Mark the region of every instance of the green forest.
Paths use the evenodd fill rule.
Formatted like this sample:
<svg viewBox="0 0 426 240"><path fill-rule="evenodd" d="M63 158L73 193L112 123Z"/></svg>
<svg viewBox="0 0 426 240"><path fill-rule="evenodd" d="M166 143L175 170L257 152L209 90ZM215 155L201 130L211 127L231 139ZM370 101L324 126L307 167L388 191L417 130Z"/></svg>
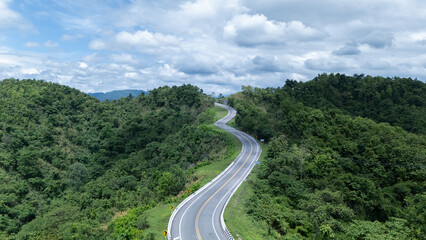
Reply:
<svg viewBox="0 0 426 240"><path fill-rule="evenodd" d="M323 74L318 76L311 81L305 82L299 82L292 80L287 80L282 90L289 94L295 100L302 103L307 106L324 110L332 108L340 109L346 114L353 116L359 116L372 119L378 122L386 122L392 125L401 127L407 131L415 133L426 134L426 109L425 104L426 86L423 82L406 78L392 78L376 77L360 75L349 76L338 74Z"/></svg>
<svg viewBox="0 0 426 240"><path fill-rule="evenodd" d="M188 190L196 191L201 184L195 172L201 167L216 163L234 154L233 146L226 135L211 125L217 118L213 110L214 99L195 86L189 85L161 87L135 97L130 96L116 100L102 102L73 88L39 80L4 79L0 84L0 239L10 240L81 239L154 239L146 213L162 206L177 203L188 195ZM246 216L259 228L257 237L240 235L243 240L258 239L425 239L426 225L426 84L415 79L373 77L364 75L322 74L307 82L287 80L282 87L262 89L244 86L241 92L223 99L238 112L233 126L265 141L264 158L240 189L245 200L238 203ZM165 220L170 209L163 209L162 216ZM210 174L216 175L216 169L209 169Z"/></svg>
<svg viewBox="0 0 426 240"><path fill-rule="evenodd" d="M229 104L237 110L236 124L238 128L266 141L268 145L266 157L247 183L250 190L243 194L250 194L242 204L246 213L257 226L268 229L261 238L271 239L424 239L426 235L426 122L426 83L407 78L385 78L360 75L348 76L337 74L323 74L305 83L287 80L283 87L262 89L244 86L243 91L228 98ZM257 239L243 235L242 239Z"/></svg>
<svg viewBox="0 0 426 240"><path fill-rule="evenodd" d="M213 122L212 108L214 99L195 86L185 85L178 87L161 87L135 98L131 96L115 101L102 102L75 89L44 81L5 79L0 84L0 239L153 239L153 235L145 235L144 230L149 227L144 212L186 189L188 182L194 181L194 168L221 158L228 154L228 145L223 135L205 125ZM130 210L125 217L115 220L117 213Z"/></svg>

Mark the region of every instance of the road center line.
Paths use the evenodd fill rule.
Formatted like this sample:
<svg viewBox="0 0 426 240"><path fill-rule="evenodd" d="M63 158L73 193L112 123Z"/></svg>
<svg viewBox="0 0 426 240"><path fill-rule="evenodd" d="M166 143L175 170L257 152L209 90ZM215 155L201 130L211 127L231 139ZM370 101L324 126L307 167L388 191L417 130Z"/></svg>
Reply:
<svg viewBox="0 0 426 240"><path fill-rule="evenodd" d="M221 203L225 198L229 199L225 201L229 201L230 199L237 190L237 189L247 177L248 175L251 171L255 164L255 162L251 162L252 166L247 167L243 174L234 184L222 198L218 203L212 215L212 226L215 233L218 238L219 239L220 239L214 225L214 217L217 209ZM255 157L253 158L258 159L261 153L257 147L258 152L257 150ZM226 207L227 203L226 202L221 211L224 211L224 210ZM223 212L221 213L223 216ZM234 187L237 186L236 188Z"/></svg>
<svg viewBox="0 0 426 240"><path fill-rule="evenodd" d="M246 136L242 135L250 144L251 148L250 152L248 156L244 162L236 172L212 195L202 206L198 212L196 218L195 225L197 236L199 240L202 240L198 225L199 219L202 211L207 204L221 189L227 185L229 181L233 179L235 176L241 169L246 163L250 157L253 151L253 145L249 139Z"/></svg>
<svg viewBox="0 0 426 240"><path fill-rule="evenodd" d="M195 199L186 209L181 217L181 218L179 222L179 235L181 239L183 239L181 235L182 233L181 226L182 228L182 222L186 213L196 201L200 198L205 194L206 194L208 190L207 191L207 187L204 192L203 192L197 197ZM240 152L240 155L236 158L235 162L237 162L242 157ZM216 184L218 184L220 180L219 180L214 183L212 183L214 184L208 187L211 187L216 186ZM242 152L245 151L245 146L242 147ZM227 171L229 171L235 167L233 166ZM224 174L223 178L225 176Z"/></svg>

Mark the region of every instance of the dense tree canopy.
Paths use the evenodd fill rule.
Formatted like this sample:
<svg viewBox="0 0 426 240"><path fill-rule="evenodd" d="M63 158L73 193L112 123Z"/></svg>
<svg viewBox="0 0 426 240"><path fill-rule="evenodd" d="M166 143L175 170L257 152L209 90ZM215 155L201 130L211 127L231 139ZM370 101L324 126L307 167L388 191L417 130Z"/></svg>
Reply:
<svg viewBox="0 0 426 240"><path fill-rule="evenodd" d="M44 81L7 79L0 82L0 239L104 239L115 234L123 239L134 234L122 235L119 222L107 230L104 226L111 220L115 212L139 206L143 209L180 192L190 179L190 170L198 161L212 161L226 154L226 145L223 136L202 126L213 121L213 116L204 111L213 105L213 99L194 86L188 85L177 87L162 87L134 98L130 96L116 101L102 102L75 89ZM137 220L139 224L135 236L143 231L143 219Z"/></svg>
<svg viewBox="0 0 426 240"><path fill-rule="evenodd" d="M148 225L143 212L160 201L179 193L192 178L191 174L197 162L209 162L226 155L227 144L224 137L204 125L213 121L213 117L207 110L214 101L195 86L162 87L135 98L131 96L115 101L102 102L75 89L44 81L7 79L0 82L0 184L0 239L127 239L148 237L143 234ZM267 159L261 164L251 185L254 194L246 204L248 214L269 226L268 236L274 239L314 238L319 239L387 239L422 238L426 231L426 191L425 84L411 79L323 74L306 83L288 80L283 87L262 89L245 86L243 91L227 99L239 111L235 121L238 127L268 142ZM125 217L112 221L114 213L130 209Z"/></svg>
<svg viewBox="0 0 426 240"><path fill-rule="evenodd" d="M387 123L378 123L360 116L370 116L378 121L389 121L395 125L401 125L408 130L422 133L425 109L424 100L424 83L407 79L389 79L365 77L346 77L342 75L322 75L307 83L287 81L284 87L261 89L247 86L243 88L243 92L230 97L229 101L238 111L236 122L237 126L269 142L266 161L262 163L254 180L250 183L254 191L247 212L259 221L266 222L270 228L269 235L277 239L299 239L303 237L319 239L375 239L379 236L383 239L395 239L422 238L426 232L425 211L426 197L426 139L424 135L410 133L397 126L392 126ZM361 89L369 91L373 96L380 96L384 93L371 86L380 86L385 89L392 89L395 102L402 101L389 106L378 106L389 97L379 97L372 106L363 103L363 97L356 97ZM404 125L405 120L418 127L407 129L409 125ZM370 87L359 87L362 81L370 83ZM397 109L409 106L400 114ZM352 99L341 95L352 95ZM405 90L405 94L397 93ZM332 83L335 79L339 83Z"/></svg>
<svg viewBox="0 0 426 240"><path fill-rule="evenodd" d="M337 108L353 116L360 116L370 118L379 122L387 122L395 126L399 126L410 132L426 134L426 92L426 83L408 78L390 78L376 77L361 75L347 76L343 74L321 74L311 81L305 82L299 82L291 80L287 80L285 86L280 90L286 92L296 100L308 106L323 109Z"/></svg>

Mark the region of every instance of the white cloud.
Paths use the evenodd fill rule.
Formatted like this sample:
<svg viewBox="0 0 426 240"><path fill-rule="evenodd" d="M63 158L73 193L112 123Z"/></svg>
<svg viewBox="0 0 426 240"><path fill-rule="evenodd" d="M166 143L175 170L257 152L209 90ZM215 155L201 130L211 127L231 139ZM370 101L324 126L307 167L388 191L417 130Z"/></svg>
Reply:
<svg viewBox="0 0 426 240"><path fill-rule="evenodd" d="M123 75L127 78L137 78L138 77L138 73L134 72L127 72Z"/></svg>
<svg viewBox="0 0 426 240"><path fill-rule="evenodd" d="M419 31L421 32L417 32L409 34L409 38L414 42L417 42L426 40L426 31Z"/></svg>
<svg viewBox="0 0 426 240"><path fill-rule="evenodd" d="M166 20L173 28L180 27L187 30L190 33L200 33L199 30L203 33L207 33L216 29L221 29L222 25L232 16L248 11L244 6L240 4L240 0L196 0L194 1L184 1L177 10L171 11L166 15Z"/></svg>
<svg viewBox="0 0 426 240"><path fill-rule="evenodd" d="M81 34L73 34L75 35L64 34L63 36L62 34L61 40L66 41L72 41L85 37Z"/></svg>
<svg viewBox="0 0 426 240"><path fill-rule="evenodd" d="M85 69L89 66L84 62L79 62L79 67L83 69Z"/></svg>
<svg viewBox="0 0 426 240"><path fill-rule="evenodd" d="M184 53L183 56L177 59L175 64L178 69L182 72L189 75L209 75L217 73L219 70L220 61L214 58L216 56L211 56L199 54Z"/></svg>
<svg viewBox="0 0 426 240"><path fill-rule="evenodd" d="M53 42L50 40L49 40L45 42L44 45L46 47L50 48L54 48L59 46L59 44L55 42Z"/></svg>
<svg viewBox="0 0 426 240"><path fill-rule="evenodd" d="M0 7L1 30L8 26L1 38L0 57L0 77L37 78L64 83L85 91L105 91L128 88L151 89L157 86L189 83L197 85L206 91L226 94L240 90L240 86L249 84L260 87L281 86L286 78L306 81L323 72L362 73L373 75L408 76L426 79L426 36L424 24L426 20L426 2L418 0L337 1L287 0L179 0L90 1L77 0L73 1L54 1L40 9L35 1L26 1L13 11L11 1L2 1ZM35 25L50 19L58 28L57 34L32 36L21 29L8 36L11 30L28 24L23 17L29 15L25 8L50 14L36 17ZM53 40L61 39L61 50L52 54L51 49L39 48L37 52L27 47L44 46L48 39L48 46L59 47ZM21 35L20 49L12 49L12 40Z"/></svg>
<svg viewBox="0 0 426 240"><path fill-rule="evenodd" d="M316 40L325 36L317 30L306 26L300 21L281 22L269 20L263 15L254 15L242 14L234 17L228 22L224 28L224 37L232 39L239 45L243 46L252 47L259 45L277 45L284 44L290 41L296 41L294 40L303 41Z"/></svg>
<svg viewBox="0 0 426 240"><path fill-rule="evenodd" d="M29 75L40 74L40 71L34 68L24 68L26 69L22 69L21 72L23 74Z"/></svg>
<svg viewBox="0 0 426 240"><path fill-rule="evenodd" d="M58 82L59 83L65 85L70 85L71 81L73 80L73 76L71 75L58 74L57 73L56 78Z"/></svg>
<svg viewBox="0 0 426 240"><path fill-rule="evenodd" d="M151 47L166 46L176 46L179 42L177 38L173 36L169 35L164 35L161 33L153 33L146 30L142 31L138 30L137 32L131 33L124 31L122 31L115 36L115 39L118 44L124 44L132 46L147 46Z"/></svg>
<svg viewBox="0 0 426 240"><path fill-rule="evenodd" d="M43 62L42 58L40 55L28 54L21 54L9 53L9 49L8 51L7 49L5 53L0 52L0 68L10 68L19 67L30 68L32 67L41 65Z"/></svg>
<svg viewBox="0 0 426 240"><path fill-rule="evenodd" d="M290 75L290 79L296 80L299 81L303 81L310 80L308 79L310 78L305 75L297 73L293 73Z"/></svg>
<svg viewBox="0 0 426 240"><path fill-rule="evenodd" d="M160 67L159 68L159 75L163 76L164 77L180 77L184 75L184 73L180 72L175 67L171 65L166 63Z"/></svg>
<svg viewBox="0 0 426 240"><path fill-rule="evenodd" d="M17 12L9 8L9 4L13 1L11 0L1 0L0 3L0 29L3 28L13 29L16 28L23 30L33 30L34 27L29 23Z"/></svg>
<svg viewBox="0 0 426 240"><path fill-rule="evenodd" d="M99 39L96 39L92 40L89 44L89 48L95 50L102 50L106 48L107 46L107 45L103 40Z"/></svg>
<svg viewBox="0 0 426 240"><path fill-rule="evenodd" d="M35 42L28 42L24 45L29 48L35 47L39 47L39 43Z"/></svg>
<svg viewBox="0 0 426 240"><path fill-rule="evenodd" d="M215 5L215 1L207 0L197 0L199 1L192 2L188 1L184 3L181 5L181 9L185 14L187 17L204 18L208 18L212 17L217 14L217 10Z"/></svg>
<svg viewBox="0 0 426 240"><path fill-rule="evenodd" d="M114 62L127 63L137 63L137 60L130 54L122 53L120 54L112 54L112 57L111 57Z"/></svg>
<svg viewBox="0 0 426 240"><path fill-rule="evenodd" d="M179 44L179 39L174 36L157 32L152 32L145 30L143 31L139 30L134 32L122 31L107 37L103 39L94 39L89 43L89 47L94 50L106 50L104 49L119 51L127 51L131 49L135 49L141 52L157 52L163 49L168 49L177 47ZM118 56L116 54L115 58L116 60ZM123 60L124 55L121 60Z"/></svg>
<svg viewBox="0 0 426 240"><path fill-rule="evenodd" d="M305 61L305 67L311 70L318 71L319 73L324 72L343 72L347 71L348 66L345 61L340 61L336 59L330 58L318 58L316 59L309 59Z"/></svg>
<svg viewBox="0 0 426 240"><path fill-rule="evenodd" d="M333 54L340 56L349 55L357 55L361 53L361 51L358 46L358 45L353 43L349 43L337 50L333 51Z"/></svg>

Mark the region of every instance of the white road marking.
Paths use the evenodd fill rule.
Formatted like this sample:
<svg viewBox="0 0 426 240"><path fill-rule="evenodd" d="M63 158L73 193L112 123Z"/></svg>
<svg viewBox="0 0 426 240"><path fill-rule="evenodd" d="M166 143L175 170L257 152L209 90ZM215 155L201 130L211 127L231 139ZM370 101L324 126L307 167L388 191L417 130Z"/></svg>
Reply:
<svg viewBox="0 0 426 240"><path fill-rule="evenodd" d="M220 238L216 230L214 222L214 216L216 211L218 207L222 201L227 195L234 187L236 183L235 183L224 195L222 198L217 204L213 212L212 217L212 222L211 220L213 228L213 229L215 233L215 234L219 240L220 240ZM237 182L241 181L240 180L239 178ZM241 152L243 152L242 150ZM243 145L244 147L244 144Z"/></svg>
<svg viewBox="0 0 426 240"><path fill-rule="evenodd" d="M198 201L198 199L206 193L207 193L209 189L207 188L206 188L203 193L202 193L194 200L193 201L187 208L182 215L180 220L179 223L179 237L182 238L181 234L182 232L182 221L186 213L194 203ZM213 185L209 186L209 188L216 185L220 180L217 180ZM242 155L240 154L235 161L235 162L240 159ZM234 164L233 168L234 168L236 164ZM222 175L225 176L225 175L226 174ZM244 150L244 145L243 148ZM241 152L243 152L242 150Z"/></svg>
<svg viewBox="0 0 426 240"><path fill-rule="evenodd" d="M177 240L182 239L182 223L183 219L187 212L192 206L196 202L201 198L204 194L213 189L214 190L217 184L221 181L226 180L225 176L229 176L229 173L233 174L232 170L236 171L235 170L237 163L241 161L243 153L248 149L244 144L245 143L257 142L255 139L248 135L233 128L226 125L226 123L235 117L236 111L231 108L226 106L228 113L225 117L215 123L215 126L219 127L231 133L237 137L242 143L242 150L237 158L231 163L234 166L230 166L228 170L225 172L210 185L205 188L201 188L202 192L198 195L194 196L188 201L194 201L188 205L185 203L181 208L187 207L180 218L178 230L178 237L173 238L173 240ZM223 214L225 209L228 204L230 199L251 171L254 166L254 162L251 162L241 176L224 195L217 204L212 214L212 223L213 229L218 239L220 239L215 227L214 221L214 217L216 213L219 206L225 199L226 201L224 204L220 213L219 220L219 226L226 228L225 224L223 221ZM259 145L255 144L255 149L258 151L255 155L255 159L258 159L261 151Z"/></svg>
<svg viewBox="0 0 426 240"><path fill-rule="evenodd" d="M241 175L231 188L226 192L222 198L218 203L216 207L213 212L212 217L212 223L213 229L218 239L220 239L217 232L215 227L214 226L214 216L217 210L217 209L221 203L225 198L226 197L231 198L241 184L251 171L254 165L254 162L251 162L246 169L243 174L244 175ZM260 151L259 150L258 146L256 144L256 149L257 151L254 157L254 159L258 159ZM235 187L238 183L238 187L235 188ZM231 195L228 194L232 191ZM250 143L251 142L247 139L248 142ZM225 205L224 208L226 207Z"/></svg>

